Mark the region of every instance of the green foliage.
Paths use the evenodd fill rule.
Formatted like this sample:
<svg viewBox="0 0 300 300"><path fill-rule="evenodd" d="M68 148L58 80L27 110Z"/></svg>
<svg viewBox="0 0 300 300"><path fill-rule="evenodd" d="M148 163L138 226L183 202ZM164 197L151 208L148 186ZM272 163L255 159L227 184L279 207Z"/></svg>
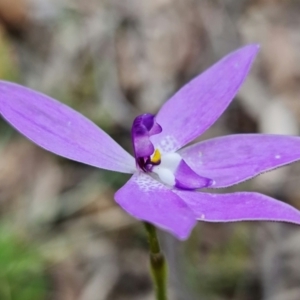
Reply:
<svg viewBox="0 0 300 300"><path fill-rule="evenodd" d="M43 259L38 254L36 250L29 245L21 242L8 230L0 226L0 300L45 300L47 283L44 271L44 266Z"/></svg>

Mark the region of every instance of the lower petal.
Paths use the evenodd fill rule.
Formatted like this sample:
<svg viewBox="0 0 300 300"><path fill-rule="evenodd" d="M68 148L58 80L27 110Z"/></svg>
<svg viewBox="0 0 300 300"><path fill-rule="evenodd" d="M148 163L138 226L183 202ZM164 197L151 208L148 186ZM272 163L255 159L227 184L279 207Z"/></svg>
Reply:
<svg viewBox="0 0 300 300"><path fill-rule="evenodd" d="M149 222L172 233L178 238L182 240L186 239L189 235L196 223L195 215L185 202L171 190L148 175L143 173L138 174L134 174L128 182L120 189L116 192L115 197L116 202L127 212L134 217L141 220Z"/></svg>
<svg viewBox="0 0 300 300"><path fill-rule="evenodd" d="M213 222L224 222L247 221L279 221L300 224L300 212L292 206L262 194L249 192L241 192L226 194L214 194L184 191L175 191L176 194L181 197L192 210L195 213L198 220Z"/></svg>

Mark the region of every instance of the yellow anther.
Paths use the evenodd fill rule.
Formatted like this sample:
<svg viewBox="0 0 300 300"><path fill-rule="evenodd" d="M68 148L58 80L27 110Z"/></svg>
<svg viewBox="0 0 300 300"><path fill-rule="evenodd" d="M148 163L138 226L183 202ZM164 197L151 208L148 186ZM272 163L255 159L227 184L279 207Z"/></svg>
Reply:
<svg viewBox="0 0 300 300"><path fill-rule="evenodd" d="M161 158L161 154L159 150L157 149L156 149L152 157L151 156L151 161L152 163L156 163L160 162Z"/></svg>

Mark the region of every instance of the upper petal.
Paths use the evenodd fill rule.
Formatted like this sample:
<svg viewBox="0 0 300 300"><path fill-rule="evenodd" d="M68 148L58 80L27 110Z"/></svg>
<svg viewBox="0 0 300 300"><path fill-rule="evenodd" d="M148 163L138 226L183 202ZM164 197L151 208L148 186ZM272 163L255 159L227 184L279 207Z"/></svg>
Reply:
<svg viewBox="0 0 300 300"><path fill-rule="evenodd" d="M250 68L259 48L257 45L249 45L229 54L210 68L187 84L182 88L164 104L158 113L156 119L163 129L161 133L150 138L154 143L155 147L159 147L164 152L171 152L175 151L194 139L208 129L220 116L229 104L239 89L248 73Z"/></svg>
<svg viewBox="0 0 300 300"><path fill-rule="evenodd" d="M292 206L262 194L249 192L241 192L226 194L213 194L183 191L175 191L188 205L196 215L198 220L213 222L224 222L247 221L280 221L300 224L300 212Z"/></svg>
<svg viewBox="0 0 300 300"><path fill-rule="evenodd" d="M180 154L191 168L199 175L213 179L215 183L210 187L225 187L233 185L251 178L259 174L296 161L300 159L300 138L293 136L276 135L254 134L243 134L239 135L231 135L207 140L190 146L184 149L180 150Z"/></svg>
<svg viewBox="0 0 300 300"><path fill-rule="evenodd" d="M93 123L82 115L65 105L45 95L27 88L10 82L0 81L0 113L7 121L21 133L38 145L47 150L70 159L101 168L127 173L133 173L135 169L135 163L133 157L129 154L108 135Z"/></svg>
<svg viewBox="0 0 300 300"><path fill-rule="evenodd" d="M165 186L144 173L134 174L130 180L120 189L116 192L115 197L116 202L126 211L131 215L138 219L149 222L170 232L180 239L186 239L189 235L192 229L196 225L195 215L182 199Z"/></svg>

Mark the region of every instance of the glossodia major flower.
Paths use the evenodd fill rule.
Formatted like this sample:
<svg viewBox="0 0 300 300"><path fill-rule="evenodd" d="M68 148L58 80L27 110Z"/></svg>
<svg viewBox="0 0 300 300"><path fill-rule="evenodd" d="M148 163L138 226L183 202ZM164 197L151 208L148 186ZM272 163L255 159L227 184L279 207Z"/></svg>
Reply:
<svg viewBox="0 0 300 300"><path fill-rule="evenodd" d="M165 103L156 116L149 114L140 115L133 122L131 134L134 158L93 123L77 112L50 97L22 86L4 81L0 81L0 112L5 120L21 133L39 146L58 155L96 167L120 172L133 174L131 178L115 195L116 202L131 215L138 219L149 222L170 232L180 239L186 239L197 221L221 222L251 220L263 220L282 221L300 224L300 212L293 207L262 194L250 192L240 192L225 194L217 194L201 192L203 188L219 188L231 186L264 172L300 160L300 138L292 136L253 134L244 134L232 135L211 139L184 147L209 128L223 112L237 93L245 78L259 49L258 45L248 45L228 55L186 85Z"/></svg>

